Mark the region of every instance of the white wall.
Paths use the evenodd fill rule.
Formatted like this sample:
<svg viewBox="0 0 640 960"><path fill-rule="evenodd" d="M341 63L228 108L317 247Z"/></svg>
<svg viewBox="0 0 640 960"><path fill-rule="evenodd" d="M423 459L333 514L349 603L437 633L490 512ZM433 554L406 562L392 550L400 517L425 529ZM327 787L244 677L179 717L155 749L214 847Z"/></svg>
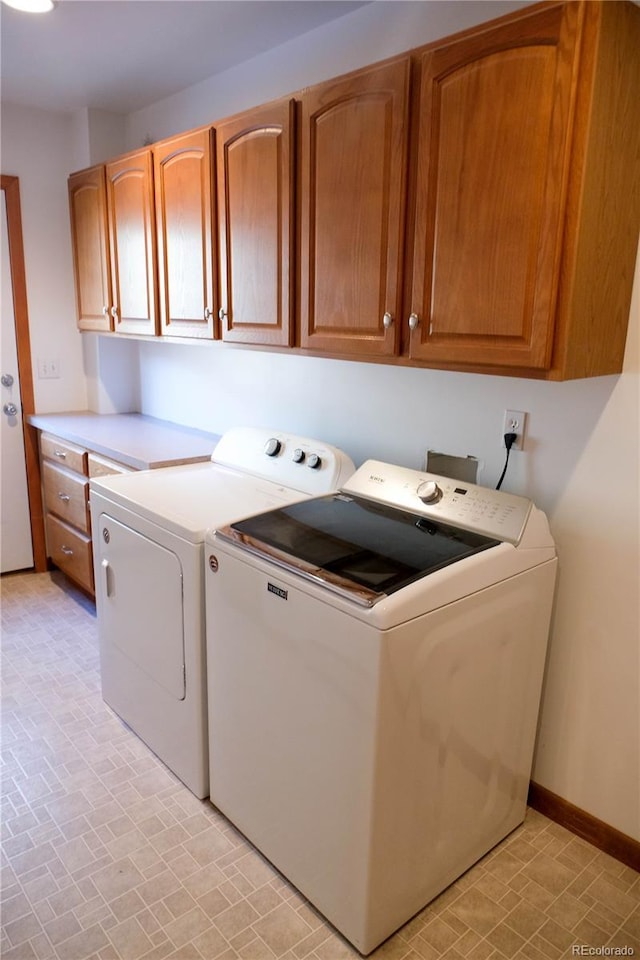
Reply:
<svg viewBox="0 0 640 960"><path fill-rule="evenodd" d="M79 135L72 115L44 111L3 103L0 117L1 141L0 165L2 174L19 176L30 333L33 362L34 389L36 410L41 413L59 410L86 409L87 394L83 368L83 346L75 325L75 306L68 206L67 179L69 172L77 167ZM59 359L60 378L38 380L37 363L39 359Z"/></svg>
<svg viewBox="0 0 640 960"><path fill-rule="evenodd" d="M560 571L534 779L574 804L636 839L640 839L640 695L638 587L639 578L638 505L639 314L637 281L624 375L558 384L251 351L219 344L192 346L150 343L139 346L141 409L147 413L219 432L236 423L272 424L328 439L344 447L358 463L370 455L419 468L427 447L480 457L484 464L480 482L494 486L502 466L501 431L505 407L529 412L528 451L513 455L504 488L530 496L548 512L558 545ZM414 46L508 10L507 3L463 3L375 3L227 73L213 78L128 118L128 147L173 134Z"/></svg>

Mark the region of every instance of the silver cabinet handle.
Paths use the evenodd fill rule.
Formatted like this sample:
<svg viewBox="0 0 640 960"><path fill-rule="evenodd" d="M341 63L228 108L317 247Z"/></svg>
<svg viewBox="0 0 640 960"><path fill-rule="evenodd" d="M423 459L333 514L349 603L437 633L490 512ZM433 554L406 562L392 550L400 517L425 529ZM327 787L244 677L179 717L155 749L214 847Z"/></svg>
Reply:
<svg viewBox="0 0 640 960"><path fill-rule="evenodd" d="M55 449L54 450L54 456L61 459L66 459L66 455L67 456L66 452Z"/></svg>
<svg viewBox="0 0 640 960"><path fill-rule="evenodd" d="M62 492L58 492L58 497L61 501L65 502L69 502L71 498L70 495L66 494Z"/></svg>
<svg viewBox="0 0 640 960"><path fill-rule="evenodd" d="M205 320L207 320L211 319L213 315L213 311L210 308L206 307L204 311L204 316Z"/></svg>
<svg viewBox="0 0 640 960"><path fill-rule="evenodd" d="M108 306L104 305L102 309L102 312L104 316L108 316L109 312L109 310Z"/></svg>
<svg viewBox="0 0 640 960"><path fill-rule="evenodd" d="M415 330L419 324L419 316L415 313L411 313L409 317L409 326L411 330Z"/></svg>
<svg viewBox="0 0 640 960"><path fill-rule="evenodd" d="M111 311L112 318L113 317L117 319L118 317L118 310L117 306L112 306Z"/></svg>
<svg viewBox="0 0 640 960"><path fill-rule="evenodd" d="M219 320L222 321L228 316L228 312L222 307L219 309L218 316Z"/></svg>
<svg viewBox="0 0 640 960"><path fill-rule="evenodd" d="M393 317L391 313L387 311L383 316L383 325L385 329L389 329L393 324Z"/></svg>
<svg viewBox="0 0 640 960"><path fill-rule="evenodd" d="M3 411L7 416L12 417L17 415L18 409L16 405L12 403L6 403L3 407Z"/></svg>
<svg viewBox="0 0 640 960"><path fill-rule="evenodd" d="M73 556L73 550L70 548L62 544L61 548L61 552L68 556Z"/></svg>

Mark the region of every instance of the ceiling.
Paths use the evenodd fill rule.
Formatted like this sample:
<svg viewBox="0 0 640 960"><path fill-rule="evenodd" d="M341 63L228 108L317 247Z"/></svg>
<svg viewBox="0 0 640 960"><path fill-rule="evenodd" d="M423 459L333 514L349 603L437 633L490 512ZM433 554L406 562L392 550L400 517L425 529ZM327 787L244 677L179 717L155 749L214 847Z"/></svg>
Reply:
<svg viewBox="0 0 640 960"><path fill-rule="evenodd" d="M363 3L344 0L59 0L53 12L43 15L25 14L0 3L0 91L2 100L51 110L72 111L86 107L125 113L134 111L236 65L360 7Z"/></svg>

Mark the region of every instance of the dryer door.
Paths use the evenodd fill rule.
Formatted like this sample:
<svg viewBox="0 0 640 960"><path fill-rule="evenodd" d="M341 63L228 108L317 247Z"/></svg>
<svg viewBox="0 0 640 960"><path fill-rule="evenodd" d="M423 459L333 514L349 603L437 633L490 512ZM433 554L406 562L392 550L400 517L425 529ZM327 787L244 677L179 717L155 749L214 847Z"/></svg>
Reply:
<svg viewBox="0 0 640 960"><path fill-rule="evenodd" d="M185 675L182 566L176 554L145 536L101 512L98 529L93 533L96 546L96 591L100 596L100 628L101 646L113 645L131 662L177 700L185 699Z"/></svg>

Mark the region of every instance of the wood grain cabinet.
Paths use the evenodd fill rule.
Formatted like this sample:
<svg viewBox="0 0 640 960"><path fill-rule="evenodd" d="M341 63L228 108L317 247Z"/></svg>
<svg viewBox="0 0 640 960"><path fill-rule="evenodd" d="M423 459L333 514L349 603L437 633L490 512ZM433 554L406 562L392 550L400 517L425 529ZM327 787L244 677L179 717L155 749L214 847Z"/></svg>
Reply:
<svg viewBox="0 0 640 960"><path fill-rule="evenodd" d="M558 380L618 373L622 370L640 220L640 8L627 0L554 0L533 6L382 63L315 86L284 100L153 145L153 162L160 327L163 336L208 338L299 349L316 354ZM70 177L70 193L80 329L153 332L153 236L148 153L128 157Z"/></svg>
<svg viewBox="0 0 640 960"><path fill-rule="evenodd" d="M94 582L90 512L89 507L89 477L129 472L131 468L58 437L42 432L40 438L41 473L47 547L47 554L53 563L90 594L94 595Z"/></svg>
<svg viewBox="0 0 640 960"><path fill-rule="evenodd" d="M640 10L627 3L569 3L541 7L425 51L420 58L421 73L412 268L406 313L412 316L406 349L412 359L453 368L489 368L557 379L617 373L622 367L640 216L638 156L640 132Z"/></svg>
<svg viewBox="0 0 640 960"><path fill-rule="evenodd" d="M79 329L90 331L109 331L113 329L111 313L110 268L108 235L105 170L102 165L70 175L68 182L73 258L75 282L77 321Z"/></svg>
<svg viewBox="0 0 640 960"><path fill-rule="evenodd" d="M398 351L402 288L406 166L408 134L410 58L404 58L311 88L301 97L300 284L300 347L326 352L351 355L393 356Z"/></svg>
<svg viewBox="0 0 640 960"><path fill-rule="evenodd" d="M107 164L94 167L71 175L68 182L69 191L78 324L79 329L86 330L154 335L157 331L155 231L153 196L153 178L150 150L142 150L127 155Z"/></svg>
<svg viewBox="0 0 640 960"><path fill-rule="evenodd" d="M115 332L143 335L155 335L158 331L158 316L156 292L156 245L152 157L150 149L143 149L106 164L106 177L111 277L111 310Z"/></svg>
<svg viewBox="0 0 640 960"><path fill-rule="evenodd" d="M158 251L159 298L162 335L167 336L213 338L215 326L215 302L216 252L213 225L213 130L207 127L155 144L153 150Z"/></svg>
<svg viewBox="0 0 640 960"><path fill-rule="evenodd" d="M220 309L221 335L224 340L247 343L289 346L293 344L294 320L295 211L294 206L294 127L295 101L290 99L247 112L216 126L216 158L220 280Z"/></svg>
<svg viewBox="0 0 640 960"><path fill-rule="evenodd" d="M40 443L44 512L48 555L53 563L88 592L93 594L94 590L88 493L88 474L87 451L76 445L44 433L40 437Z"/></svg>

